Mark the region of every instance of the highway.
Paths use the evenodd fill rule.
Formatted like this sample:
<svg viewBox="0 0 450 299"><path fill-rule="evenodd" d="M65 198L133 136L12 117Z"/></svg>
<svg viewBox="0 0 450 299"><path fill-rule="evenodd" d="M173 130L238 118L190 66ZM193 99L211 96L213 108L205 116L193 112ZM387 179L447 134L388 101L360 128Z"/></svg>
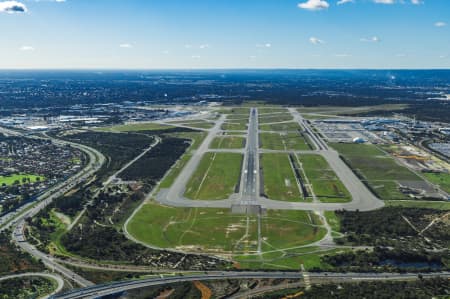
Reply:
<svg viewBox="0 0 450 299"><path fill-rule="evenodd" d="M304 279L304 273L300 272L235 272L229 271L227 272L209 274L209 273L193 275L176 276L153 278L149 278L138 280L130 280L85 288L54 296L51 298L60 299L75 299L80 298L91 299L145 287L154 286L191 281L196 281L234 279ZM369 280L412 280L418 278L418 273L404 273L400 274L394 273L315 273L307 272L308 277L311 282L347 282ZM437 276L450 278L450 272L443 272L441 273L422 273L423 278L439 277Z"/></svg>
<svg viewBox="0 0 450 299"><path fill-rule="evenodd" d="M24 233L25 219L34 216L47 206L55 199L63 195L77 185L85 181L101 168L105 161L105 157L101 153L94 149L83 145L53 138L47 136L53 143L61 145L70 145L83 151L88 155L89 161L83 170L75 174L75 175L51 188L39 197L36 201L25 206L2 222L3 225L0 231L13 227L12 239L22 249L37 259L41 260L48 268L58 272L70 280L74 281L81 286L90 286L94 284L78 275L74 272L59 264L51 257L39 251L32 245L27 242ZM9 130L8 133L14 132L14 135L19 136L23 134Z"/></svg>

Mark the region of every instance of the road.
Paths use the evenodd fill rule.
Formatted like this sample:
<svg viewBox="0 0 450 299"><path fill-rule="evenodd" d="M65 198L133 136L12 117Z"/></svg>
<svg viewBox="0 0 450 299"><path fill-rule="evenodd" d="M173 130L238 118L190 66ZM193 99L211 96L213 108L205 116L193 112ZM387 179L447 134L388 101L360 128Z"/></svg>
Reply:
<svg viewBox="0 0 450 299"><path fill-rule="evenodd" d="M304 273L300 272L234 272L230 271L216 274L211 274L207 273L199 275L173 276L169 277L150 278L144 279L118 282L81 289L59 295L56 295L51 298L72 299L83 298L87 299L92 298L98 298L104 296L141 288L145 287L192 281L216 280L231 279L300 279L304 278ZM417 279L418 273L404 273L400 274L396 273L308 273L308 277L311 282L347 282L367 280L408 280ZM428 278L440 276L450 278L450 272L443 272L441 273L423 273L423 278Z"/></svg>
<svg viewBox="0 0 450 299"><path fill-rule="evenodd" d="M56 289L50 294L49 294L42 298L48 298L62 291L64 286L64 282L62 278L60 276L53 274L37 272L32 272L30 273L26 273L11 275L0 277L0 281L2 281L10 279L26 277L40 277L50 279L56 281L57 285Z"/></svg>

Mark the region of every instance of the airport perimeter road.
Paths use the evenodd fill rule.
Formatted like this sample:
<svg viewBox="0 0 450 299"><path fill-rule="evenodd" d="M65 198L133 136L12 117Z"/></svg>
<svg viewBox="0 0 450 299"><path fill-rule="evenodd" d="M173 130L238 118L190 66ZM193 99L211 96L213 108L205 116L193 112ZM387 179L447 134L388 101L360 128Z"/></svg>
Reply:
<svg viewBox="0 0 450 299"><path fill-rule="evenodd" d="M163 277L157 278L152 278L119 282L91 287L77 290L64 294L52 296L52 298L69 299L88 298L98 298L104 296L141 288L145 287L192 281L218 280L229 279L302 279L305 273L299 272L223 272L221 273L196 275ZM400 274L394 273L314 273L308 272L308 277L311 283L320 282L352 282L366 280L411 280L418 279L418 273L404 273ZM423 278L442 277L450 277L450 272L443 272L441 273L422 273Z"/></svg>
<svg viewBox="0 0 450 299"><path fill-rule="evenodd" d="M26 273L11 275L0 277L0 281L11 279L27 277L40 277L52 280L56 282L57 284L57 288L51 293L42 298L48 298L53 295L58 293L61 292L64 286L64 282L62 278L61 277L54 274L45 273L37 272L29 272L31 273Z"/></svg>

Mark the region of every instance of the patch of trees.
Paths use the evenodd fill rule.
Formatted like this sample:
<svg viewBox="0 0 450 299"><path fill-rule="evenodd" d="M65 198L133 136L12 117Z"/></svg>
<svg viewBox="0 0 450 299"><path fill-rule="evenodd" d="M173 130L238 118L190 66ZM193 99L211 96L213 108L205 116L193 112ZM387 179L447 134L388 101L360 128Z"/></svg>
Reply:
<svg viewBox="0 0 450 299"><path fill-rule="evenodd" d="M14 273L29 272L37 272L41 271L46 268L41 262L36 260L26 253L22 251L13 243L11 241L9 232L0 232L0 274L2 275Z"/></svg>

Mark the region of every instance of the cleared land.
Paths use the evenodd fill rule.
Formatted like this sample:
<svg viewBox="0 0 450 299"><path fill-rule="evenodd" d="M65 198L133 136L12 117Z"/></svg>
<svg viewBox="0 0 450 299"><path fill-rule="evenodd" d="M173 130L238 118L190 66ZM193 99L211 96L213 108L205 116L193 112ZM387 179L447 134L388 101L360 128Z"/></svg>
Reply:
<svg viewBox="0 0 450 299"><path fill-rule="evenodd" d="M163 248L173 248L181 250L215 253L223 253L246 254L256 253L258 241L258 225L256 216L237 215L231 214L228 209L193 208L176 208L164 206L149 201L138 211L127 227L128 231L137 239L150 245ZM261 237L263 244L262 251L277 252L282 253L283 249L309 244L322 238L326 232L316 215L306 211L269 211L267 215L261 217Z"/></svg>
<svg viewBox="0 0 450 299"><path fill-rule="evenodd" d="M244 148L246 139L243 137L233 136L229 136L231 137L216 137L211 143L209 147L212 149L240 149Z"/></svg>
<svg viewBox="0 0 450 299"><path fill-rule="evenodd" d="M30 182L33 183L37 181L44 181L45 177L37 175L31 174L14 174L16 175L6 176L0 176L0 186L3 185L9 186L14 184L17 183L20 185Z"/></svg>
<svg viewBox="0 0 450 299"><path fill-rule="evenodd" d="M275 200L288 201L298 201L302 199L293 169L290 163L288 154L263 154L261 157L261 163L264 182L264 192L268 198Z"/></svg>
<svg viewBox="0 0 450 299"><path fill-rule="evenodd" d="M259 126L259 129L265 131L295 131L302 130L302 127L296 122L288 122L284 123L268 124L263 124Z"/></svg>
<svg viewBox="0 0 450 299"><path fill-rule="evenodd" d="M262 149L277 150L309 150L311 149L304 137L299 133L290 132L290 133L259 133L260 142L260 146Z"/></svg>
<svg viewBox="0 0 450 299"><path fill-rule="evenodd" d="M379 197L384 200L405 199L409 199L408 195L401 192L399 188L398 182L405 181L423 183L422 179L414 173L405 167L399 164L391 157L386 154L375 146L368 144L331 144L344 158L346 162L371 189Z"/></svg>
<svg viewBox="0 0 450 299"><path fill-rule="evenodd" d="M190 179L186 187L185 196L191 199L210 200L226 199L235 192L240 179L240 175L243 156L241 154L229 153L206 153L203 157L198 167Z"/></svg>
<svg viewBox="0 0 450 299"><path fill-rule="evenodd" d="M317 198L323 202L347 202L351 201L351 197L348 191L322 156L318 155L299 155L298 158L307 177Z"/></svg>

